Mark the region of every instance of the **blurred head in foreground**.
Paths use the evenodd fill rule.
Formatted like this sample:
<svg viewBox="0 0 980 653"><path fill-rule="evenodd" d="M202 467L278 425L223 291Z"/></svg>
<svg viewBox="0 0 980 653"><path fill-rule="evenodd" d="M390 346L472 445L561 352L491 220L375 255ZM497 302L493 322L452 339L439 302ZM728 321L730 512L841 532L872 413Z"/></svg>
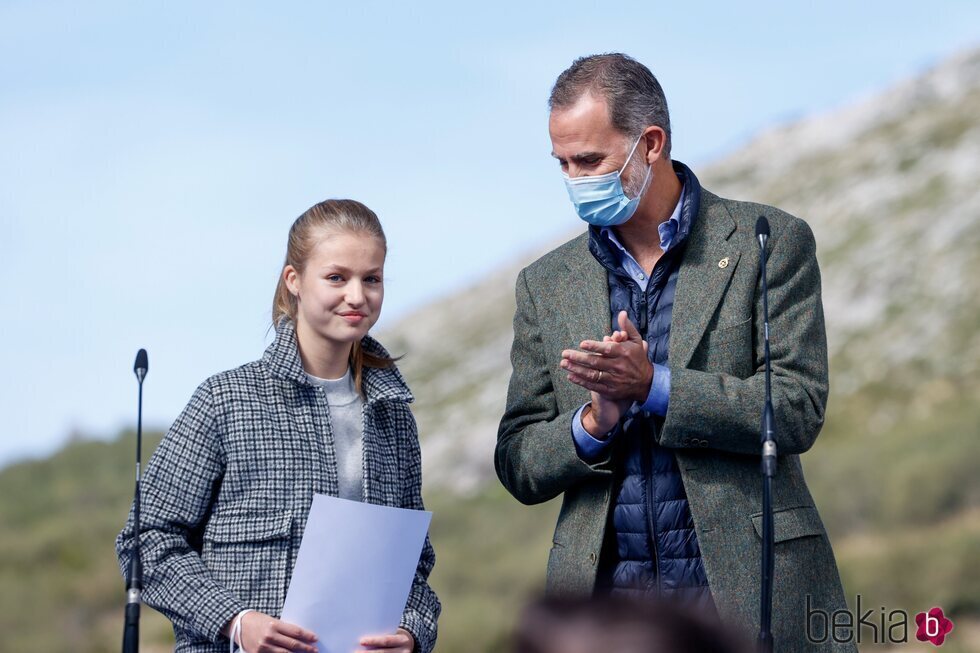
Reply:
<svg viewBox="0 0 980 653"><path fill-rule="evenodd" d="M710 617L682 608L673 603L606 596L587 599L568 599L546 598L531 604L523 613L515 635L515 653L747 653L751 650L740 636Z"/></svg>

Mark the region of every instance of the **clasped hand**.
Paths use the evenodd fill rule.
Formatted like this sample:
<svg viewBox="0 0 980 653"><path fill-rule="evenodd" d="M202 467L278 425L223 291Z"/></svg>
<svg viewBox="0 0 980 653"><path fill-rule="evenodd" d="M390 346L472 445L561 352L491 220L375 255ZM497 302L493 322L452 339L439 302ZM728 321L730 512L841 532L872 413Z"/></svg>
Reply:
<svg viewBox="0 0 980 653"><path fill-rule="evenodd" d="M625 310L618 314L619 330L599 341L587 340L581 342L578 349L567 349L562 352L561 368L567 371L569 381L589 390L592 396L591 406L582 415L584 428L594 435L602 435L612 430L634 401L644 402L648 396L653 376L653 367L648 358L646 342L629 319Z"/></svg>

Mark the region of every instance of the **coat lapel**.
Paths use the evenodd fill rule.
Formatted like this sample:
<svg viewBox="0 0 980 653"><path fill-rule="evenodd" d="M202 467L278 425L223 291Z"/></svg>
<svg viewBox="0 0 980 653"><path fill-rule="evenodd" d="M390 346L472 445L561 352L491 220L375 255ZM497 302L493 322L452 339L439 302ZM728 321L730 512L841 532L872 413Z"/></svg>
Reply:
<svg viewBox="0 0 980 653"><path fill-rule="evenodd" d="M741 254L736 245L728 240L735 229L735 221L719 198L702 190L701 206L688 240L680 268L672 313L669 357L672 366L687 367L702 337L724 294Z"/></svg>
<svg viewBox="0 0 980 653"><path fill-rule="evenodd" d="M689 363L703 335L723 296L741 256L741 250L728 239L735 230L735 221L717 196L702 190L700 209L688 238L679 274L672 313L669 358L672 364L683 368ZM578 240L573 256L565 259L569 274L568 281L557 288L559 305L567 307L564 321L567 328L569 346L575 346L584 338L600 339L611 331L611 323L607 272L588 250L588 234Z"/></svg>
<svg viewBox="0 0 980 653"><path fill-rule="evenodd" d="M365 402L363 408L362 461L364 502L382 505L393 505L392 498L386 494L394 487L398 487L397 478L397 470L393 468L397 464L398 458L393 438L389 437L384 424L379 424L378 402Z"/></svg>
<svg viewBox="0 0 980 653"><path fill-rule="evenodd" d="M576 347L582 339L594 339L601 340L604 335L611 333L610 305L607 272L588 250L588 233L579 240L573 259L564 259L569 272L567 283L560 284L556 291L559 295L560 305L568 307L565 322L570 338L570 346Z"/></svg>
<svg viewBox="0 0 980 653"><path fill-rule="evenodd" d="M558 307L557 319L549 321L560 329L549 339L557 350L552 350L556 359L548 362L557 368L560 359L558 351L565 348L578 348L580 342L586 339L601 340L604 335L610 333L610 323L609 292L606 271L588 250L588 234L579 238L571 254L563 259L565 270L556 267L557 276L561 281L554 289L554 303L548 301L549 305ZM588 391L566 380L564 371L557 370L554 388L560 411L579 405L588 400Z"/></svg>
<svg viewBox="0 0 980 653"><path fill-rule="evenodd" d="M402 491L399 448L403 446L403 438L417 436L405 434L405 423L400 424L395 413L401 409L397 405L411 403L414 398L397 367L393 366L389 368L363 368L363 386L365 397L363 408L363 456L364 502L380 505L400 506ZM388 352L376 341L366 336L362 341L365 350L383 356L389 356Z"/></svg>

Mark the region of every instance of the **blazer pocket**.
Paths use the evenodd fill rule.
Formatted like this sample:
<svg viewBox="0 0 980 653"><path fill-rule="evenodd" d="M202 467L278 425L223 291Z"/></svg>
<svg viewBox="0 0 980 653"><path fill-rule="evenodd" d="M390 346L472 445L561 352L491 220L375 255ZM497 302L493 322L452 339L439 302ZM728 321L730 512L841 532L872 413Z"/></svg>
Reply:
<svg viewBox="0 0 980 653"><path fill-rule="evenodd" d="M241 542L259 542L277 539L289 535L291 526L291 513L287 511L277 511L266 513L219 513L213 514L206 527L203 536L204 541L233 544Z"/></svg>
<svg viewBox="0 0 980 653"><path fill-rule="evenodd" d="M821 520L815 508L811 506L799 506L774 510L773 518L774 528L774 542L777 543L803 537L824 535L825 531ZM756 532L761 540L762 534L762 512L751 515L751 519Z"/></svg>
<svg viewBox="0 0 980 653"><path fill-rule="evenodd" d="M212 573L214 579L250 607L272 615L278 615L284 601L289 574L292 517L290 511L274 511L259 513L213 513L203 533L202 559Z"/></svg>
<svg viewBox="0 0 980 653"><path fill-rule="evenodd" d="M720 346L742 338L747 338L751 343L751 338L752 316L746 319L733 324L724 325L707 333L705 337L705 345L710 348Z"/></svg>
<svg viewBox="0 0 980 653"><path fill-rule="evenodd" d="M705 371L733 375L739 378L747 378L753 374L754 366L752 317L733 324L729 323L706 333L690 363L691 368Z"/></svg>

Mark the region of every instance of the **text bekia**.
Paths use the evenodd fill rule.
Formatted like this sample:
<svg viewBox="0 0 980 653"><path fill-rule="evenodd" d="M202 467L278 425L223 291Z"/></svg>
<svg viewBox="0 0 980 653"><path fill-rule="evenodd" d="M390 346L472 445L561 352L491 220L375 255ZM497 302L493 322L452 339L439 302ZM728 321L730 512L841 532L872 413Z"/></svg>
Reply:
<svg viewBox="0 0 980 653"><path fill-rule="evenodd" d="M809 642L819 644L832 640L837 643L844 643L869 641L879 644L908 642L909 612L899 609L888 610L884 607L864 609L861 595L857 593L855 603L856 609L854 613L847 609L836 610L831 613L813 606L810 595L806 595L806 635ZM917 626L916 639L930 642L937 646L942 645L947 634L952 631L953 625L940 608L935 607L927 612L920 612L914 617Z"/></svg>

